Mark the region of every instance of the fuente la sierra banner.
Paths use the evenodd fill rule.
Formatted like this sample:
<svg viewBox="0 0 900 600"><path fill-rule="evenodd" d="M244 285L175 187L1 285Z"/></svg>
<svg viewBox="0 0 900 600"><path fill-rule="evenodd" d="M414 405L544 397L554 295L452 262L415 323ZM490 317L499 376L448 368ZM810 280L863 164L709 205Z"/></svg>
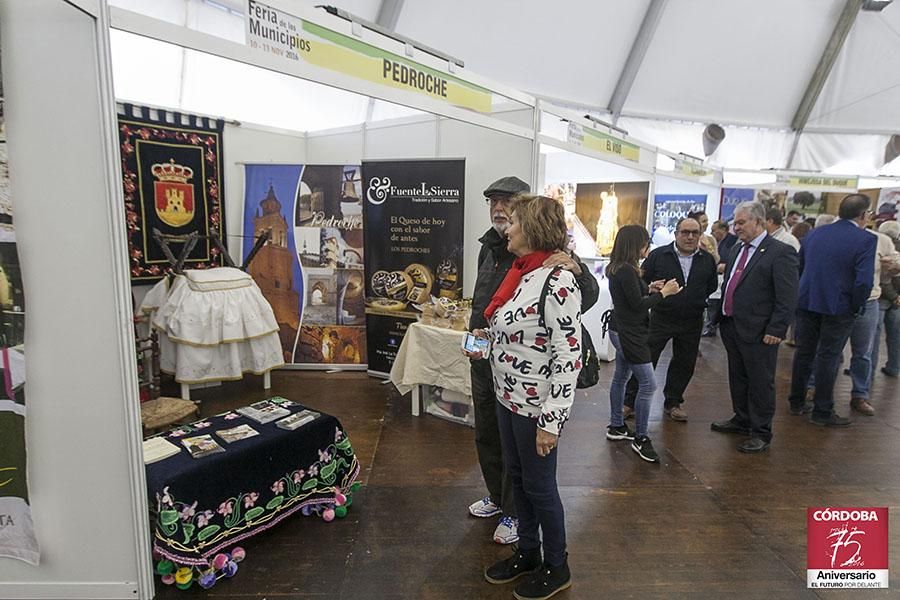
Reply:
<svg viewBox="0 0 900 600"><path fill-rule="evenodd" d="M463 217L465 178L465 160L407 160L363 161L365 248L366 332L369 372L375 374L388 374L407 328L418 314L413 305L431 302L431 296L460 300L463 277Z"/></svg>

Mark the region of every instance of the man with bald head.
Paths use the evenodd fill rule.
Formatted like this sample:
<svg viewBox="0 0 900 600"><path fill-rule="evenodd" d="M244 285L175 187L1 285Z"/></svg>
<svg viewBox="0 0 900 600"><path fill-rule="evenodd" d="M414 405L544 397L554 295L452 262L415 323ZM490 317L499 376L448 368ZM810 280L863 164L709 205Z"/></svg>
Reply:
<svg viewBox="0 0 900 600"><path fill-rule="evenodd" d="M657 248L650 252L642 266L643 278L647 284L674 279L683 287L682 292L666 297L651 309L648 342L652 362L655 367L665 346L672 340L672 355L667 372L664 390L665 401L664 412L673 421L686 421L688 416L683 404L685 391L693 375L697 357L707 299L717 288L717 259L700 246L702 231L700 221L687 217L679 220L676 226L674 242ZM638 388L637 381L633 376L627 385L625 405L633 410Z"/></svg>
<svg viewBox="0 0 900 600"><path fill-rule="evenodd" d="M765 209L760 202L743 202L736 207L734 215L734 231L740 241L731 251L725 267L720 320L720 331L728 357L729 383L734 414L730 419L712 423L711 429L718 432L750 435L749 439L737 447L740 452L757 453L768 449L772 436L772 420L775 409L774 379L779 345L784 338L796 306L798 282L797 253L790 247L767 234Z"/></svg>

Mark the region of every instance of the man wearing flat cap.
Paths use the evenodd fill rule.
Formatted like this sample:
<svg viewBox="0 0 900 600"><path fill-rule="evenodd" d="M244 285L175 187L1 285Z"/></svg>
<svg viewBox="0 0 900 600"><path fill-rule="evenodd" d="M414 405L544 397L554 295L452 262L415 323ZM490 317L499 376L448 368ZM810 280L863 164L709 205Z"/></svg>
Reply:
<svg viewBox="0 0 900 600"><path fill-rule="evenodd" d="M501 444L496 414L496 397L489 360L471 360L472 393L474 406L476 447L480 465L489 495L471 505L468 510L472 516L485 518L502 515L494 534L493 539L500 544L510 544L518 541L518 525L510 478L503 468ZM507 248L506 232L510 224L511 202L515 195L530 193L530 186L514 175L497 180L485 189L484 194L490 214L492 227L479 239L481 246L478 259L478 271L473 295L472 312L469 329L486 328L488 324L483 314L516 257ZM545 266L559 266L574 273L582 294L582 314L596 302L599 294L598 284L592 273L574 255L558 252L547 259Z"/></svg>

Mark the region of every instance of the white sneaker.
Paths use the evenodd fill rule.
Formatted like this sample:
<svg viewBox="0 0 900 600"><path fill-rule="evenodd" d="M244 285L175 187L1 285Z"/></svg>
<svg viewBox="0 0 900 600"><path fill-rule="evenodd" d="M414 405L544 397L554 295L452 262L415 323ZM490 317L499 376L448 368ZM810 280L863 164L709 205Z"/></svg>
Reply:
<svg viewBox="0 0 900 600"><path fill-rule="evenodd" d="M518 519L507 516L502 516L492 538L496 543L505 545L515 543L520 539L517 531L518 525Z"/></svg>
<svg viewBox="0 0 900 600"><path fill-rule="evenodd" d="M490 497L485 497L480 500L470 505L468 509L471 515L476 517L483 518L491 517L501 513L501 508L491 501Z"/></svg>

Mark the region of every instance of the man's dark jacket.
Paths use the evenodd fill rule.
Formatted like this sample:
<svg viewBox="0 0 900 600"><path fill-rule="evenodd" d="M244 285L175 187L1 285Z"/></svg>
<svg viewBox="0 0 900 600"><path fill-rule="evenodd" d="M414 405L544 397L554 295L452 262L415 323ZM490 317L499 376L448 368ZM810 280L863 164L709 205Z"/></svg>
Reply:
<svg viewBox="0 0 900 600"><path fill-rule="evenodd" d="M733 246L738 242L738 237L729 232L718 244L717 250L720 257L720 263L725 263Z"/></svg>
<svg viewBox="0 0 900 600"><path fill-rule="evenodd" d="M774 239L771 235L766 235L744 268L742 277L734 289L733 302L734 325L738 336L744 343L761 343L765 334L783 339L797 307L798 289L798 256L791 246ZM724 281L722 287L722 300L724 304L729 280L733 267L742 251L743 244L736 244L732 249L726 264ZM722 319L721 312L716 316Z"/></svg>
<svg viewBox="0 0 900 600"><path fill-rule="evenodd" d="M689 319L701 317L707 305L707 299L718 287L717 266L715 259L710 253L700 248L693 259L687 282L685 280L674 242L655 249L649 253L642 266L644 281L649 285L652 281L675 279L683 288L680 293L666 297L652 309L654 316L676 319Z"/></svg>
<svg viewBox="0 0 900 600"><path fill-rule="evenodd" d="M501 235L492 227L478 240L482 245L478 259L478 271L473 294L472 314L470 321L470 330L488 327L483 313L516 258L507 248L507 238ZM582 315L597 302L599 292L598 282L587 266L582 263L578 257L572 255L581 268L581 275L575 278L582 295L581 309Z"/></svg>

